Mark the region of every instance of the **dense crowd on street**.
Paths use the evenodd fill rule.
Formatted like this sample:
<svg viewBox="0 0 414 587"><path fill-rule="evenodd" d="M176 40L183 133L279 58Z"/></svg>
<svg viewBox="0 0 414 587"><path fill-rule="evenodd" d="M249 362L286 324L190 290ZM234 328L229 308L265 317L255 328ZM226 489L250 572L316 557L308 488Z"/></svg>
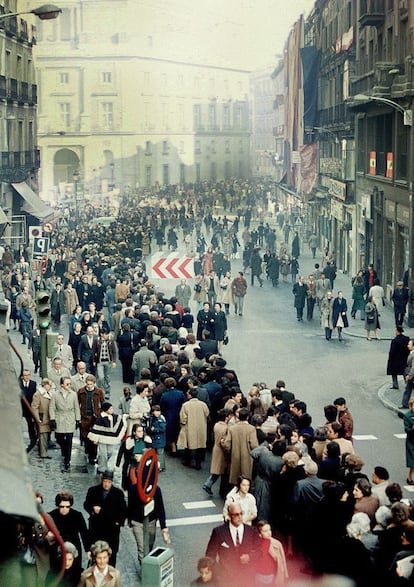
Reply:
<svg viewBox="0 0 414 587"><path fill-rule="evenodd" d="M20 247L18 252L0 244L1 280L8 305L7 328L20 333L22 348L29 352L30 362L21 373L22 406L29 437L28 452L38 450L39 459L48 459L54 439L61 451L62 482L70 474L73 438L78 428L85 456L100 476L100 482L88 490L83 506L89 517L88 524L70 492L57 493L53 511L42 512L35 539L32 528L21 526L18 543L21 556L32 556L30 585L52 585L65 557L64 585L120 585L121 576L116 567L120 530L128 522L136 541L138 562L144 559L144 505L137 493L137 468L148 448L156 450L160 475L170 466L199 469L208 461L210 472L201 489L211 497L215 488L223 499L223 524L214 529L198 563L199 577L193 585L283 585L289 579L289 559L299 553L310 576L325 573L342 574L354 579L358 587L373 585L386 576L387 586L413 584L414 512L382 462L369 472L353 446L353 419L344 397L337 397L318 414L309 415L305 401L275 377L275 383L253 382L249 390L241 390L237 373L226 361L222 352L231 337L227 316L243 317L245 296L250 288L267 282L276 288L281 281L290 283L297 320L313 320L316 308L327 341L348 326L347 302L342 293L333 294L336 271L335 253L326 249L310 276L299 275L300 246L308 246L315 260L320 241L316 233L302 234L300 217L275 206L271 213L272 191L267 183L231 181L179 189L173 186L127 198L121 205L119 218L108 227L93 222L93 209L88 209L78 225L66 210L51 237L51 253L34 273L30 263L30 248ZM379 311L385 295L372 265L353 278L351 318L364 320L368 340L379 337ZM182 248L194 260L195 280L178 280L173 296L168 297L151 283L147 262L149 253ZM414 376L406 367L413 358L407 340L396 349L388 371L396 388L398 374L407 373L406 414L408 484L414 483L414 400L410 399ZM57 335L50 358L38 381L34 377L41 369L41 333L36 321L36 294L42 290L50 292L52 326ZM165 543L170 544L165 502L158 486L149 520L149 549L155 544L157 520ZM406 305L406 283L400 281L393 294L397 336L401 335ZM123 385L120 402L113 401L111 372L120 363ZM114 471L122 473L121 489L113 485ZM82 573L82 551L88 555L91 565ZM233 276L231 264L238 259L243 269ZM65 547L55 537L57 528ZM62 334L68 324L68 339Z"/></svg>

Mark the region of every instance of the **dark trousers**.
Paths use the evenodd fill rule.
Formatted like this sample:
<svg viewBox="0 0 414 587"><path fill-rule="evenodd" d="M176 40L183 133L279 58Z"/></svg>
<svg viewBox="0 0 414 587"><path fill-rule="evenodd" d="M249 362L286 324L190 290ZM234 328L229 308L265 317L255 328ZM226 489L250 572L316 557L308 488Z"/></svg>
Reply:
<svg viewBox="0 0 414 587"><path fill-rule="evenodd" d="M332 329L328 328L325 327L325 336L327 340L330 340L332 335Z"/></svg>
<svg viewBox="0 0 414 587"><path fill-rule="evenodd" d="M313 315L315 303L315 298L311 297L308 297L307 300L307 320L311 320L313 319Z"/></svg>
<svg viewBox="0 0 414 587"><path fill-rule="evenodd" d="M196 467L200 467L205 455L205 449L200 448L198 449L191 450L189 449L185 449L184 454L184 464L189 465L191 465L191 461L193 457L194 458L195 464Z"/></svg>
<svg viewBox="0 0 414 587"><path fill-rule="evenodd" d="M408 409L408 405L414 385L414 380L407 380L406 383L405 389L403 394L402 403L403 408L404 408Z"/></svg>
<svg viewBox="0 0 414 587"><path fill-rule="evenodd" d="M394 311L395 317L395 325L398 326L402 326L404 321L405 312L400 312Z"/></svg>
<svg viewBox="0 0 414 587"><path fill-rule="evenodd" d="M303 315L304 307L302 306L300 307L296 307L297 315L297 319L298 321L302 321L303 319Z"/></svg>
<svg viewBox="0 0 414 587"><path fill-rule="evenodd" d="M57 443L59 444L64 462L65 465L70 465L71 455L72 449L73 433L60 433L56 432L55 434Z"/></svg>
<svg viewBox="0 0 414 587"><path fill-rule="evenodd" d="M29 445L31 449L32 448L34 447L37 441L38 435L38 431L37 426L33 418L30 414L24 414L24 417L27 423L28 431L30 441Z"/></svg>

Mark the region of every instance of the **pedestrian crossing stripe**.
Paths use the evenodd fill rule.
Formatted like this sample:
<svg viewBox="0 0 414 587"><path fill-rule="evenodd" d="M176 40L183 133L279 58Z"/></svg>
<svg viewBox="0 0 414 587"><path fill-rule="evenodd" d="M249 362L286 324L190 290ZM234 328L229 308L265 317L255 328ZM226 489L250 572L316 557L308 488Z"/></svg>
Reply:
<svg viewBox="0 0 414 587"><path fill-rule="evenodd" d="M369 435L353 435L353 439L356 440L378 440L378 438L376 436L368 434Z"/></svg>
<svg viewBox="0 0 414 587"><path fill-rule="evenodd" d="M397 433L399 434L394 434L394 438L395 437L399 439L404 439L406 438L406 434L404 433Z"/></svg>
<svg viewBox="0 0 414 587"><path fill-rule="evenodd" d="M184 502L183 501L183 505L185 509L189 510L193 509L214 508L216 507L216 504L210 500L202 500L204 501Z"/></svg>
<svg viewBox="0 0 414 587"><path fill-rule="evenodd" d="M210 514L212 515L195 516L187 517L172 519L168 519L168 527L187 526L195 524L206 524L223 522L223 514Z"/></svg>
<svg viewBox="0 0 414 587"><path fill-rule="evenodd" d="M410 485L404 485L404 489L409 492L414 492L414 486Z"/></svg>

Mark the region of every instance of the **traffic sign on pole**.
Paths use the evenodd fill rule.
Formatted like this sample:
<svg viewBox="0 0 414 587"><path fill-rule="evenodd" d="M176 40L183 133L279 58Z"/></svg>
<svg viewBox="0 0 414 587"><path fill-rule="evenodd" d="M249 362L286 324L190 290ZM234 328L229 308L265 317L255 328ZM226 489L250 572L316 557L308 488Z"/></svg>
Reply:
<svg viewBox="0 0 414 587"><path fill-rule="evenodd" d="M49 237L35 237L33 240L33 247L32 260L41 260L45 256L47 256L49 248Z"/></svg>
<svg viewBox="0 0 414 587"><path fill-rule="evenodd" d="M42 225L43 231L44 233L48 234L52 233L54 228L54 224L50 222L46 222Z"/></svg>
<svg viewBox="0 0 414 587"><path fill-rule="evenodd" d="M155 449L150 448L143 454L138 466L137 477L137 489L140 500L144 503L150 502L154 496L157 487L158 479L158 458Z"/></svg>

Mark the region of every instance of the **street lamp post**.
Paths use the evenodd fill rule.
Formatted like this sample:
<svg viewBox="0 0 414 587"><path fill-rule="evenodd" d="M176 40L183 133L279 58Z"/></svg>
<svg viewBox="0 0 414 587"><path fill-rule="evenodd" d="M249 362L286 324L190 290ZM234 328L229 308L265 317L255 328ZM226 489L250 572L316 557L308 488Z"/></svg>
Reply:
<svg viewBox="0 0 414 587"><path fill-rule="evenodd" d="M62 11L62 9L52 4L45 4L31 10L26 11L12 12L6 13L0 15L0 21L11 17L18 16L26 14L33 14L41 20L49 20L57 18Z"/></svg>
<svg viewBox="0 0 414 587"><path fill-rule="evenodd" d="M403 118L403 124L410 127L408 151L408 168L407 172L408 188L409 216L409 265L408 269L409 281L409 291L408 314L407 321L409 327L414 327L414 208L413 188L414 176L414 166L412 160L414 156L414 139L413 116L413 112L412 108L405 108L400 104L388 98L373 96L362 94L358 94L353 97L353 102L367 102L372 101L385 104L402 114Z"/></svg>

